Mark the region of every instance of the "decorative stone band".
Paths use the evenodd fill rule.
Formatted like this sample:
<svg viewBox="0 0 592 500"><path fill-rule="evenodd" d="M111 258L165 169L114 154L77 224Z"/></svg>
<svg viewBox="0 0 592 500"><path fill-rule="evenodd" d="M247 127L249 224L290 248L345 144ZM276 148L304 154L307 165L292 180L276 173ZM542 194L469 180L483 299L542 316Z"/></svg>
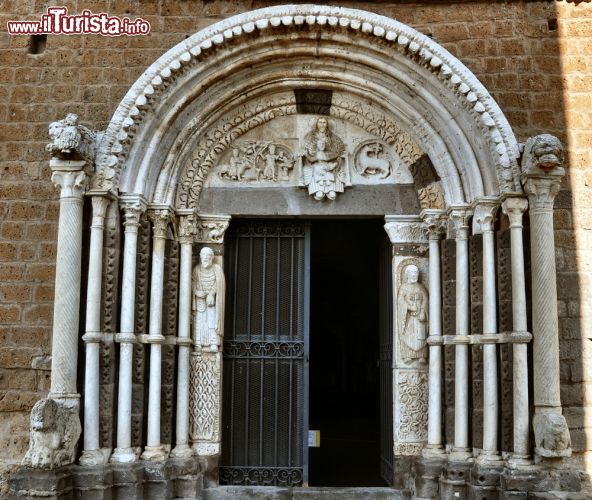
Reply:
<svg viewBox="0 0 592 500"><path fill-rule="evenodd" d="M145 113L161 101L160 96L178 77L181 72L187 72L187 68L204 62L217 48L229 43L237 44L237 39L248 37L251 33L268 29L294 30L303 25L318 25L324 30L346 30L350 33L380 38L391 44L394 50L431 71L444 85L454 91L462 105L473 115L478 126L486 131L498 169L498 177L502 191L516 190L514 173L517 169L518 146L510 126L498 105L470 70L441 46L428 37L405 25L386 17L359 10L337 7L306 5L287 5L266 8L241 14L212 25L180 43L153 63L135 83L118 107L107 129L96 156L97 173L96 181L108 189L118 186L120 170L126 159L126 142L135 135Z"/></svg>
<svg viewBox="0 0 592 500"><path fill-rule="evenodd" d="M460 345L464 344L469 345L500 344L524 344L529 343L532 339L532 334L528 332L500 332L502 333L467 335L455 335L429 336L427 340L428 345Z"/></svg>

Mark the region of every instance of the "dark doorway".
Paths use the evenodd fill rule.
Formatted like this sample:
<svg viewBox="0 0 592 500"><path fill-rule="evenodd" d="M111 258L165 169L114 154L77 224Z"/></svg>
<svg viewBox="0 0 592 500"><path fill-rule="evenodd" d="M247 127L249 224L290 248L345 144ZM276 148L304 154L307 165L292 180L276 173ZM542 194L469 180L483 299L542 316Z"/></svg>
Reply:
<svg viewBox="0 0 592 500"><path fill-rule="evenodd" d="M311 243L309 430L320 430L320 448L309 448L309 485L324 486L385 486L380 476L380 375L378 366L379 354L379 269L380 253L385 234L382 220L316 220L312 222Z"/></svg>

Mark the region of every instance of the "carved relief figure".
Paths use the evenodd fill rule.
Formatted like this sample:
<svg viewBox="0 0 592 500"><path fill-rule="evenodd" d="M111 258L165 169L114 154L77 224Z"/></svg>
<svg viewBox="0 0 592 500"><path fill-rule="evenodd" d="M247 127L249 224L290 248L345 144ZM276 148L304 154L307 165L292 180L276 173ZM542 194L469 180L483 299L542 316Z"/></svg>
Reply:
<svg viewBox="0 0 592 500"><path fill-rule="evenodd" d="M293 167L294 161L291 152L284 146L266 141L246 141L236 145L233 149L228 164L219 166L218 176L223 180L238 181L268 181L272 182L289 181L290 171Z"/></svg>
<svg viewBox="0 0 592 500"><path fill-rule="evenodd" d="M225 295L225 281L222 268L214 262L214 251L208 247L203 247L200 253L200 262L194 269L192 279L192 308L194 323L194 341L197 351L203 350L207 352L217 352L221 345L223 331L222 327Z"/></svg>
<svg viewBox="0 0 592 500"><path fill-rule="evenodd" d="M315 127L304 137L303 172L304 185L308 187L308 192L317 200L322 200L325 196L331 200L335 200L337 193L343 193L347 178L342 156L345 152L345 147L342 140L330 130L327 118L319 118L316 122Z"/></svg>
<svg viewBox="0 0 592 500"><path fill-rule="evenodd" d="M383 180L391 174L391 161L386 153L382 144L377 141L372 141L361 144L356 154L356 167L360 175L367 177L377 177Z"/></svg>
<svg viewBox="0 0 592 500"><path fill-rule="evenodd" d="M401 357L407 361L418 360L425 363L427 356L428 310L428 293L424 285L419 282L419 270L416 265L410 264L404 269L404 282L400 287L397 299L398 305L399 341Z"/></svg>

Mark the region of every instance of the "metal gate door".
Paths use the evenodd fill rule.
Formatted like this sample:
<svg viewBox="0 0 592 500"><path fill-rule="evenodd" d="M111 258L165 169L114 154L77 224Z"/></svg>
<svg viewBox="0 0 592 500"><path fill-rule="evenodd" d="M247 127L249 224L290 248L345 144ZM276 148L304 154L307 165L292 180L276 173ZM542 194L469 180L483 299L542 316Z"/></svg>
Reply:
<svg viewBox="0 0 592 500"><path fill-rule="evenodd" d="M392 274L392 245L386 240L381 250L379 270L379 275L380 310L379 314L380 344L379 349L380 397L380 473L383 480L392 487L394 478L394 451L393 428L393 303Z"/></svg>
<svg viewBox="0 0 592 500"><path fill-rule="evenodd" d="M307 449L305 445L308 423L307 359L308 349L309 241L307 224L296 221L233 221L226 235L225 266L227 281L227 294L223 359L223 421L220 484L299 486L307 481Z"/></svg>

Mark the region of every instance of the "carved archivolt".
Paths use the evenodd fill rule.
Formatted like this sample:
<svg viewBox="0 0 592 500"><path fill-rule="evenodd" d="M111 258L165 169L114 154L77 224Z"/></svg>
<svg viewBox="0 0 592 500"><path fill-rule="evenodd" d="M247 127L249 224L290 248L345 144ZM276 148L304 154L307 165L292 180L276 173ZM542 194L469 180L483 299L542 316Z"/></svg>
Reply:
<svg viewBox="0 0 592 500"><path fill-rule="evenodd" d="M254 32L274 29L287 32L298 30L301 25L317 26L328 33L346 31L350 37L376 37L384 44L392 44L393 55L401 56L426 69L439 81L443 91L453 94L465 115L471 118L490 148L489 154L496 167L501 191L512 191L519 188L517 163L518 147L510 127L498 105L473 74L459 61L434 41L411 28L388 18L364 11L344 8L308 5L288 5L266 8L238 15L215 24L185 40L158 59L136 82L119 105L104 136L99 142L96 162L98 175L94 179L94 188L111 190L117 187L122 166L127 159L129 143L134 136L139 136L138 130L145 116L161 102L164 91L173 87L179 76L199 68L217 53L216 49L232 41L233 46L241 43L248 44Z"/></svg>

